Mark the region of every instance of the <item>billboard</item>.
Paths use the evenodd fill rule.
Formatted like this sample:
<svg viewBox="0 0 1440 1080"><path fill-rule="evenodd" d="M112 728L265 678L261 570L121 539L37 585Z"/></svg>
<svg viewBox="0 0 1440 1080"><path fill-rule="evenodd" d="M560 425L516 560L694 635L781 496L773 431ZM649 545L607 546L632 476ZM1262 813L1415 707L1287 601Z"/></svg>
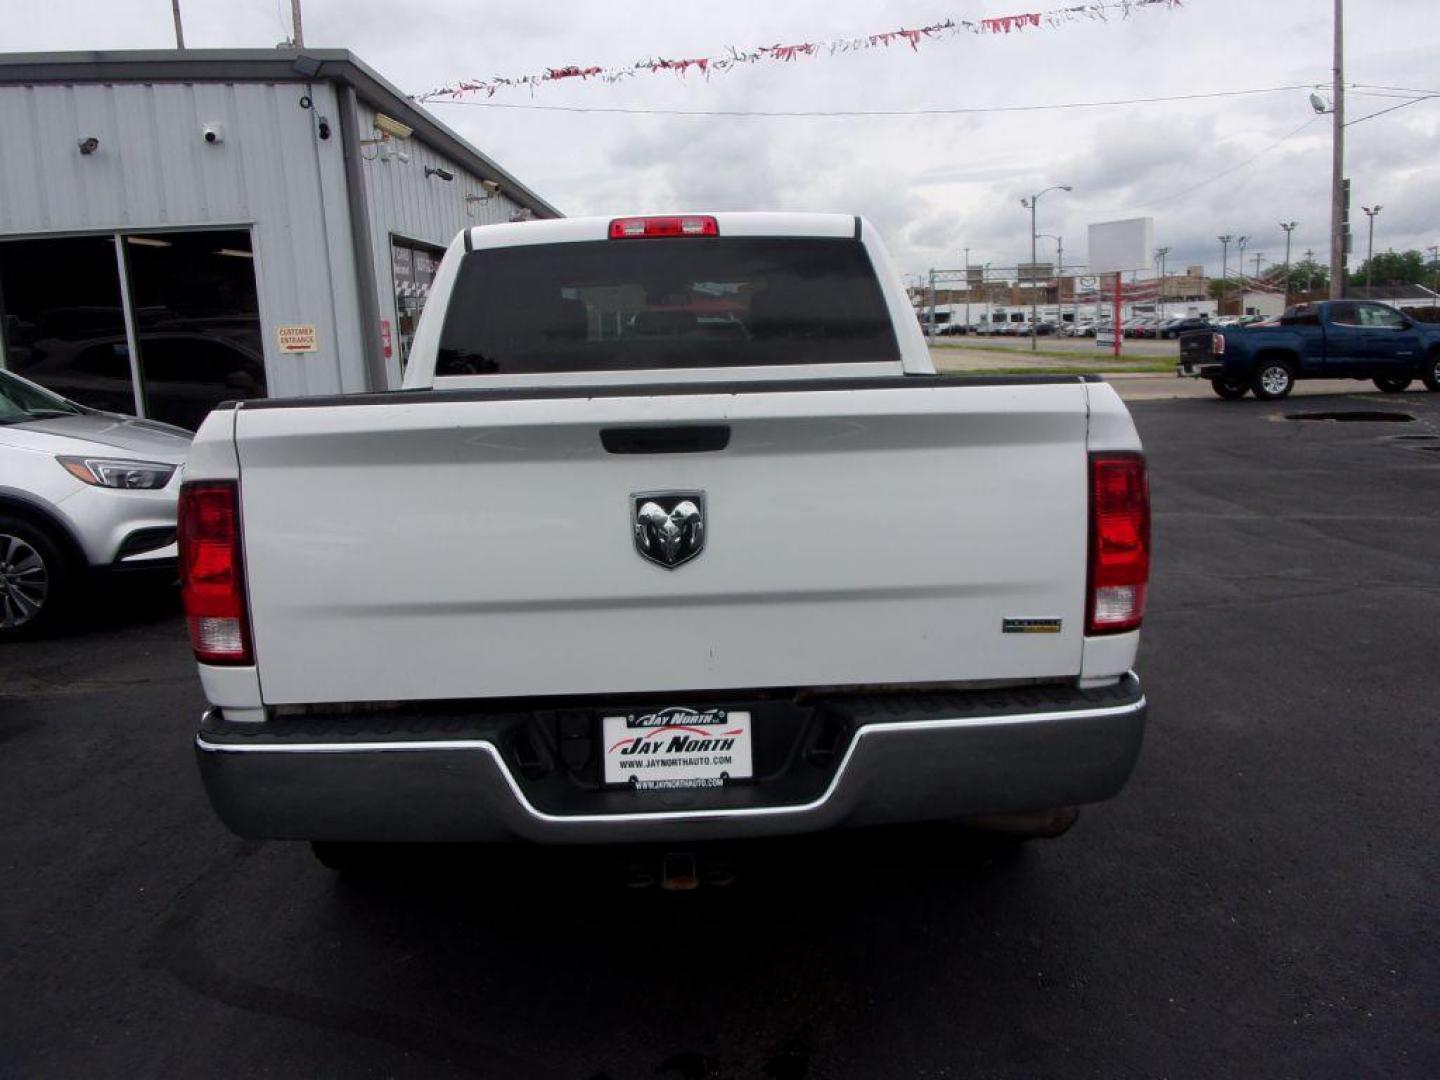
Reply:
<svg viewBox="0 0 1440 1080"><path fill-rule="evenodd" d="M1153 217L1143 217L1089 225L1088 269L1091 274L1104 274L1125 271L1148 269L1151 264L1151 252L1153 248Z"/></svg>

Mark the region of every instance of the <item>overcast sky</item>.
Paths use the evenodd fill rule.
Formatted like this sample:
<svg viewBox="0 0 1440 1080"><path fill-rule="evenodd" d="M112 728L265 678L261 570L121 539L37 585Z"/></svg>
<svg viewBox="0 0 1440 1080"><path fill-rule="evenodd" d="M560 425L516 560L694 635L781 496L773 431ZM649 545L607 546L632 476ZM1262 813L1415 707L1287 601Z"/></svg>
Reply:
<svg viewBox="0 0 1440 1080"><path fill-rule="evenodd" d="M1219 273L1218 233L1247 234L1267 263L1284 258L1280 220L1296 220L1294 259L1311 247L1326 261L1330 164L1330 118L1318 118L1253 162L1245 163L1314 116L1305 90L1261 95L1071 111L901 118L676 117L536 112L435 103L431 111L568 214L685 209L812 209L862 213L879 226L904 272L962 265L967 245L974 263L1028 261L1029 221L1019 197L1052 184L1071 183L1074 193L1052 192L1040 202L1040 231L1064 236L1067 264L1083 260L1087 223L1153 214L1157 244L1170 246L1169 268L1199 261ZM1188 0L1183 7L998 37L959 36L924 45L747 66L710 78L645 74L616 85L565 83L499 94L496 103L684 109L863 110L1022 105L1206 92L1328 82L1331 64L1330 0ZM408 93L470 77L525 74L567 64L621 66L647 56L692 57L759 45L853 36L952 18L974 19L1062 6L1063 0L892 2L773 0L587 2L583 0L304 0L305 40L312 47L346 47ZM1364 204L1380 203L1375 250L1440 244L1440 101L1434 99L1349 128L1347 171L1354 181L1356 266L1366 251ZM163 48L174 44L167 0L0 0L7 50ZM1440 91L1438 0L1351 0L1347 21L1347 82ZM182 0L188 46L266 48L288 36L289 0ZM1354 94L1347 99L1352 118L1397 104L1395 98Z"/></svg>

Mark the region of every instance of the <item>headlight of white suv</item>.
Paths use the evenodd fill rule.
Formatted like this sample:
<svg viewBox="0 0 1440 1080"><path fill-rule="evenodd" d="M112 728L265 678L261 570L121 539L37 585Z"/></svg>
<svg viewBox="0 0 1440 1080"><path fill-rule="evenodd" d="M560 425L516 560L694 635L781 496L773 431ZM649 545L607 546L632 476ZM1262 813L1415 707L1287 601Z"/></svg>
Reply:
<svg viewBox="0 0 1440 1080"><path fill-rule="evenodd" d="M89 485L123 489L159 489L167 485L177 466L161 463L128 460L65 456L57 456L58 462L76 478Z"/></svg>

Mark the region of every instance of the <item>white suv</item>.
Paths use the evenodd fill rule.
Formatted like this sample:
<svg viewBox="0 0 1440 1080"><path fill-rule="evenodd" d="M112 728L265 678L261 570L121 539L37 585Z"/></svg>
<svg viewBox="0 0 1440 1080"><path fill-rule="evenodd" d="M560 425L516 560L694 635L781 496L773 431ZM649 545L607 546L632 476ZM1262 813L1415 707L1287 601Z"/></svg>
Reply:
<svg viewBox="0 0 1440 1080"><path fill-rule="evenodd" d="M0 640L24 636L49 625L75 595L89 570L173 570L176 558L176 514L181 468L192 437L188 431L165 424L89 409L8 372L0 371Z"/></svg>

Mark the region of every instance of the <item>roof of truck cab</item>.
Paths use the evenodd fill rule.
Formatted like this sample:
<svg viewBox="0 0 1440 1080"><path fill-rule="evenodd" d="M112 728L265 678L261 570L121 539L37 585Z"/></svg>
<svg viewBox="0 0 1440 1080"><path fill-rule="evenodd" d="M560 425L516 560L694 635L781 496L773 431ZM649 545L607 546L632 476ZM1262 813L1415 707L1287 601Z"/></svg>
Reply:
<svg viewBox="0 0 1440 1080"><path fill-rule="evenodd" d="M610 223L618 219L654 217L714 217L720 237L860 238L864 220L854 214L746 211L716 212L702 211L614 214L474 226L467 232L468 247L489 248L548 243L579 242L608 239Z"/></svg>

